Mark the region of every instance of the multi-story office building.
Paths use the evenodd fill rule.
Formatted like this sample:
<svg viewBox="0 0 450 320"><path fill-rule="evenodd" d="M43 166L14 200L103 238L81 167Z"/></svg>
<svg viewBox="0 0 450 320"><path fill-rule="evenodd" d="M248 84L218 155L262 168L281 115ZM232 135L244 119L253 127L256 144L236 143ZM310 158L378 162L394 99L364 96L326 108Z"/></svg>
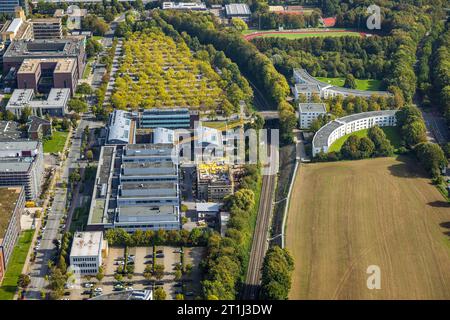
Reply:
<svg viewBox="0 0 450 320"><path fill-rule="evenodd" d="M13 250L19 236L21 230L20 219L24 209L25 203L25 193L23 187L0 187L0 284L4 276L5 271Z"/></svg>
<svg viewBox="0 0 450 320"><path fill-rule="evenodd" d="M34 96L34 89L15 89L6 107L6 111L10 111L18 117L22 115L23 110L27 107L31 108L32 115L40 117L47 114L56 117L63 117L68 111L68 102L70 98L70 89L51 89L49 94L46 100L33 100Z"/></svg>
<svg viewBox="0 0 450 320"><path fill-rule="evenodd" d="M32 39L32 27L30 23L26 21L26 17L24 11L18 7L15 11L15 18L12 20L6 21L4 25L0 27L0 33L1 37L0 42L8 43L12 41L19 40L23 40L21 39L27 40Z"/></svg>
<svg viewBox="0 0 450 320"><path fill-rule="evenodd" d="M234 193L234 182L231 169L228 165L215 163L201 163L197 165L197 199L204 200L210 202L222 202L225 197Z"/></svg>
<svg viewBox="0 0 450 320"><path fill-rule="evenodd" d="M43 18L41 19L32 19L31 21L33 33L33 39L61 39L63 34L62 33L62 24L60 18Z"/></svg>
<svg viewBox="0 0 450 320"><path fill-rule="evenodd" d="M32 200L37 199L40 193L40 190L44 168L42 143L38 141L12 140L0 143L0 186L23 186L25 189L25 194L27 199Z"/></svg>
<svg viewBox="0 0 450 320"><path fill-rule="evenodd" d="M97 170L96 183L93 194L88 222L89 230L108 228L122 228L130 232L138 229L147 230L145 229L156 230L160 229L175 230L180 228L179 204L180 204L179 190L178 163L172 157L173 144L130 144L123 147L122 151L116 149L116 146L104 146L101 151L99 165Z"/></svg>
<svg viewBox="0 0 450 320"><path fill-rule="evenodd" d="M86 61L85 42L83 39L73 38L68 39L59 39L43 40L43 39L28 41L21 40L12 42L11 44L5 52L3 58L3 69L4 75L8 74L12 68L18 71L25 59L40 59L40 62L42 74L41 76L52 76L56 68L62 65L57 63L61 59L74 59L74 66L76 70L75 77L77 80L83 73ZM52 60L51 64L45 64L45 60ZM70 87L68 83L66 87Z"/></svg>
<svg viewBox="0 0 450 320"><path fill-rule="evenodd" d="M26 0L1 0L0 3L0 14L5 13L5 14L9 14L11 15L15 13L16 7L20 6L25 9L25 12L29 11L28 10L28 5Z"/></svg>
<svg viewBox="0 0 450 320"><path fill-rule="evenodd" d="M122 146L135 143L135 132L136 128L135 123L130 113L122 110L115 110L109 115L108 131L106 145L120 145Z"/></svg>
<svg viewBox="0 0 450 320"><path fill-rule="evenodd" d="M165 10L185 10L202 11L206 11L207 9L205 4L201 2L177 2L179 3L173 2L163 2L162 5L162 9Z"/></svg>
<svg viewBox="0 0 450 320"><path fill-rule="evenodd" d="M345 97L350 96L369 98L374 95L386 97L391 96L391 93L384 91L370 91L351 89L332 85L318 80L313 77L304 69L293 69L293 77L296 84L293 89L294 95L296 99L299 99L300 95L301 94L305 95L308 102L311 101L312 94L317 94L321 98L327 99L328 98L339 96Z"/></svg>
<svg viewBox="0 0 450 320"><path fill-rule="evenodd" d="M74 273L82 275L93 275L97 274L102 263L103 255L107 253L108 247L107 241L103 239L103 232L99 231L94 231L92 232L76 232L73 239L70 255L70 266Z"/></svg>
<svg viewBox="0 0 450 320"><path fill-rule="evenodd" d="M396 115L397 110L385 110L381 111L377 111L365 112L342 117L328 123L319 130L314 136L312 143L312 151L314 156L321 152L326 153L333 142L345 135L361 130L370 128L377 125L381 127L386 126L396 126Z"/></svg>
<svg viewBox="0 0 450 320"><path fill-rule="evenodd" d="M324 103L299 103L299 118L300 128L303 129L307 129L311 126L312 122L316 119L321 115L325 115L327 113L326 108Z"/></svg>
<svg viewBox="0 0 450 320"><path fill-rule="evenodd" d="M60 58L56 59L27 59L23 61L17 73L17 88L22 89L32 89L37 92L47 93L53 88L69 88L72 95L75 93L79 75L76 66L76 60L71 58Z"/></svg>
<svg viewBox="0 0 450 320"><path fill-rule="evenodd" d="M226 5L225 4L225 8L226 16L229 18L240 18L245 21L249 21L251 16L251 12L249 7L247 4L243 3L231 3Z"/></svg>
<svg viewBox="0 0 450 320"><path fill-rule="evenodd" d="M190 114L188 108L182 108L178 109L153 109L145 110L141 113L139 121L139 128L157 128L180 129L184 128L187 129L191 127Z"/></svg>

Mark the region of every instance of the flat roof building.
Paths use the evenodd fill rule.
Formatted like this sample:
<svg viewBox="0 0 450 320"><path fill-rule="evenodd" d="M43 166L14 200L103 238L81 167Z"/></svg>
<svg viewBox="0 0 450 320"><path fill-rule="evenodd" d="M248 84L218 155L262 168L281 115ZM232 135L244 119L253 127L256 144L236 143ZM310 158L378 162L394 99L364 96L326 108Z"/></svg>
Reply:
<svg viewBox="0 0 450 320"><path fill-rule="evenodd" d="M121 110L114 110L109 119L108 131L107 144L113 145L124 145L131 144L135 143L135 123L131 116L131 114L125 111Z"/></svg>
<svg viewBox="0 0 450 320"><path fill-rule="evenodd" d="M31 108L32 115L40 117L40 116L47 115L58 117L64 117L68 111L68 102L70 98L70 89L51 89L49 94L45 100L33 100L35 96L33 89L15 89L6 107L6 111L10 111L18 117L22 116L23 109L27 107Z"/></svg>
<svg viewBox="0 0 450 320"><path fill-rule="evenodd" d="M173 2L163 2L162 5L162 9L165 10L187 10L202 11L206 11L207 9L205 4L201 2L177 2L179 3Z"/></svg>
<svg viewBox="0 0 450 320"><path fill-rule="evenodd" d="M69 260L70 258L70 267L75 274L86 275L97 275L99 268L102 264L103 252L107 252L107 241L103 239L103 232L99 231L93 231L89 232L76 232L74 235Z"/></svg>
<svg viewBox="0 0 450 320"><path fill-rule="evenodd" d="M237 18L242 18L244 20L248 20L252 14L248 5L244 3L232 3L230 4L225 5L225 9L226 15L228 18L239 17Z"/></svg>
<svg viewBox="0 0 450 320"><path fill-rule="evenodd" d="M32 19L31 21L33 33L33 39L61 39L63 34L62 33L62 25L61 18L41 18L39 19Z"/></svg>
<svg viewBox="0 0 450 320"><path fill-rule="evenodd" d="M396 126L396 115L397 110L383 110L381 111L377 111L365 112L351 115L336 119L328 123L317 131L312 142L312 151L314 156L321 152L327 153L329 148L336 140L345 135L358 131L370 128L377 125L381 127L386 126Z"/></svg>
<svg viewBox="0 0 450 320"><path fill-rule="evenodd" d="M25 195L28 200L32 200L37 199L40 193L44 166L42 144L40 141L26 140L8 140L0 143L0 186L23 186L25 189Z"/></svg>
<svg viewBox="0 0 450 320"><path fill-rule="evenodd" d="M332 85L318 80L313 77L304 69L294 69L293 72L294 81L296 82L294 89L294 94L296 99L298 99L300 94L304 94L308 98L310 94L319 92L319 97L326 99L331 97L340 96L346 97L349 96L356 96L368 98L374 95L382 96L387 97L393 95L386 91L371 91L351 89Z"/></svg>
<svg viewBox="0 0 450 320"><path fill-rule="evenodd" d="M37 39L30 41L21 40L12 42L11 44L5 52L3 58L3 70L4 74L7 74L11 68L19 69L25 59L75 59L77 72L77 79L82 75L84 70L86 61L85 44L84 40L80 39L71 38L69 39L53 39L47 40L41 39Z"/></svg>
<svg viewBox="0 0 450 320"><path fill-rule="evenodd" d="M199 163L197 166L197 199L204 200L210 202L222 202L225 197L234 193L234 183L231 169L228 165L216 163Z"/></svg>
<svg viewBox="0 0 450 320"><path fill-rule="evenodd" d="M190 128L191 123L189 110L186 108L172 109L174 108L161 109L156 108L152 109L145 110L140 114L139 121L139 128L156 128L179 129L183 128L187 129Z"/></svg>
<svg viewBox="0 0 450 320"><path fill-rule="evenodd" d="M316 119L321 115L325 115L327 112L326 107L324 103L299 103L299 118L300 128L303 129L307 129L311 126L312 122Z"/></svg>
<svg viewBox="0 0 450 320"><path fill-rule="evenodd" d="M25 207L25 195L23 187L0 187L0 284L4 276L7 266L21 230L20 219Z"/></svg>

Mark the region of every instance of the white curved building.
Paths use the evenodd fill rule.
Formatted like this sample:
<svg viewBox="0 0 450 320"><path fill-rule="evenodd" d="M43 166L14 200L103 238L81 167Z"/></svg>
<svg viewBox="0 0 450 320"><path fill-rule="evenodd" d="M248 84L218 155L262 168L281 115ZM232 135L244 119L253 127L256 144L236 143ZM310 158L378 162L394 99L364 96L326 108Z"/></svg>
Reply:
<svg viewBox="0 0 450 320"><path fill-rule="evenodd" d="M314 157L321 152L328 152L328 148L338 139L348 134L365 129L367 129L377 125L381 127L386 126L396 126L396 119L395 115L398 110L383 110L381 111L377 111L365 112L351 115L336 119L328 123L319 130L314 136L312 143L312 152Z"/></svg>
<svg viewBox="0 0 450 320"><path fill-rule="evenodd" d="M306 96L308 101L310 101L313 94L317 94L321 98L328 99L326 98L334 97L339 95L344 97L351 96L358 96L368 98L375 95L386 97L393 95L389 92L385 91L369 91L352 89L331 85L327 83L320 81L311 76L305 69L294 69L293 74L294 80L296 84L293 89L295 99L299 99L299 95L302 94Z"/></svg>

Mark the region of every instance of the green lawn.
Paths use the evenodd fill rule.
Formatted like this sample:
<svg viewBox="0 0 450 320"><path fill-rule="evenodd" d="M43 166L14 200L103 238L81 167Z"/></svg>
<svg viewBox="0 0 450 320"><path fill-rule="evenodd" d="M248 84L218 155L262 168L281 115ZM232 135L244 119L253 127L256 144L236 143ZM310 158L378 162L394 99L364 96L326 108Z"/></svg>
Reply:
<svg viewBox="0 0 450 320"><path fill-rule="evenodd" d="M356 89L360 90L377 91L381 90L381 82L380 80L370 79L356 79ZM319 77L315 77L317 80L328 83L332 85L343 87L345 82L345 78L333 78Z"/></svg>
<svg viewBox="0 0 450 320"><path fill-rule="evenodd" d="M224 130L228 128L234 128L239 122L239 120L232 120L232 121L225 122L227 121L208 121L202 122L202 125L206 127L222 130Z"/></svg>
<svg viewBox="0 0 450 320"><path fill-rule="evenodd" d="M90 74L92 69L91 63L89 60L88 63L87 63L85 68L83 72L82 79L87 79L89 75Z"/></svg>
<svg viewBox="0 0 450 320"><path fill-rule="evenodd" d="M55 131L52 134L52 138L44 141L43 147L44 153L55 153L62 152L63 149L69 132Z"/></svg>
<svg viewBox="0 0 450 320"><path fill-rule="evenodd" d="M335 152L340 151L343 145L350 135L355 135L359 137L359 138L366 137L367 137L368 132L368 129L357 131L350 134L348 134L342 137L337 140L329 147L328 152ZM397 127L381 127L381 128L384 132L391 143L394 147L396 149L400 147L401 145L401 138Z"/></svg>
<svg viewBox="0 0 450 320"><path fill-rule="evenodd" d="M0 287L0 300L12 300L17 289L17 282L19 277L22 272L23 267L26 259L33 236L35 230L25 230L20 236L17 244L14 249L7 267L6 273L4 278Z"/></svg>

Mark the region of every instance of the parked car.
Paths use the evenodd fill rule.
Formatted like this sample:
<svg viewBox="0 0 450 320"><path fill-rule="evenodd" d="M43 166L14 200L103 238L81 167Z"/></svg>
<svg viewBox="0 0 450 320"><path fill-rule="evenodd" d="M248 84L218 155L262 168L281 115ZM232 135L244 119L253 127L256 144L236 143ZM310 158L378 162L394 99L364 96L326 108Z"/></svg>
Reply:
<svg viewBox="0 0 450 320"><path fill-rule="evenodd" d="M84 283L83 286L85 288L92 288L93 286L93 284L91 283Z"/></svg>
<svg viewBox="0 0 450 320"><path fill-rule="evenodd" d="M94 289L94 292L103 292L103 289L99 287L98 287Z"/></svg>

